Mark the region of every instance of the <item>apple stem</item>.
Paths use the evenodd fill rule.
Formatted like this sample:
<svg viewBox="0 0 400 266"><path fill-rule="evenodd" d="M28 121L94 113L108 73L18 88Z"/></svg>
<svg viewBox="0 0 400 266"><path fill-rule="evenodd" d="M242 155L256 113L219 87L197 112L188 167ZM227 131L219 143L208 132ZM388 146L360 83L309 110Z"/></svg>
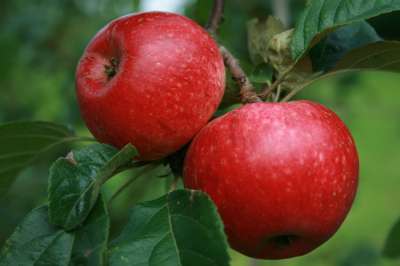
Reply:
<svg viewBox="0 0 400 266"><path fill-rule="evenodd" d="M224 63L231 73L234 81L236 82L240 89L240 96L242 103L250 103L261 102L262 100L260 99L255 91L254 87L239 64L238 60L223 46L220 46L220 50L222 55L224 59Z"/></svg>
<svg viewBox="0 0 400 266"><path fill-rule="evenodd" d="M223 19L224 1L225 0L214 0L213 5L213 6L208 22L206 28L208 32L212 35L215 35L218 28L220 24Z"/></svg>

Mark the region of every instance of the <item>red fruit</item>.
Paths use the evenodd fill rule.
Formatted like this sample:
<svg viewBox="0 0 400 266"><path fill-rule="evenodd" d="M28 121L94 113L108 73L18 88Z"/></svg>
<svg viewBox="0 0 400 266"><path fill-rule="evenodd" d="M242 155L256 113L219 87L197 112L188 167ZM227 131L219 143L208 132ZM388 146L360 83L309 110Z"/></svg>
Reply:
<svg viewBox="0 0 400 266"><path fill-rule="evenodd" d="M79 63L76 74L77 94L82 115L89 129L98 140L119 147L131 142L138 149L142 159L149 160L159 159L177 150L186 143L207 123L219 104L224 91L225 75L223 61L216 43L199 25L185 17L176 14L159 12L150 12L122 17L111 22L92 39L85 51Z"/></svg>
<svg viewBox="0 0 400 266"><path fill-rule="evenodd" d="M352 204L357 189L359 166L357 151L350 132L336 114L321 105L307 101L300 101L288 103L260 103L248 104L213 121L200 131L189 148L184 167L184 182L188 188L199 189L208 193L215 203L223 220L228 238L232 247L242 253L252 257L268 259L279 259L302 255L314 249L330 238L337 230L345 218Z"/></svg>

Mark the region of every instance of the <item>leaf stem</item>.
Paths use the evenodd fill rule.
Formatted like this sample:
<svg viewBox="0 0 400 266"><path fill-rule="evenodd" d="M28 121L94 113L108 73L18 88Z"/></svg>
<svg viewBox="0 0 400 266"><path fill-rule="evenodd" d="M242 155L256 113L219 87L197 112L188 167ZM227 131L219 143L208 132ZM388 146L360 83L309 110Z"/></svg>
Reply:
<svg viewBox="0 0 400 266"><path fill-rule="evenodd" d="M323 75L320 73L315 73L314 78L302 84L298 87L294 89L281 100L281 102L286 102L290 101L293 97L311 84L323 78L325 78L338 74L349 72L358 71L356 70L341 70L339 71L334 71Z"/></svg>
<svg viewBox="0 0 400 266"><path fill-rule="evenodd" d="M282 86L278 86L277 89L276 96L275 94L274 102L278 102L281 95L282 88L280 87Z"/></svg>
<svg viewBox="0 0 400 266"><path fill-rule="evenodd" d="M150 164L145 166L136 173L136 175L135 175L129 179L118 188L117 190L110 198L108 205L112 205L110 204L127 188L149 170L155 167L153 164Z"/></svg>
<svg viewBox="0 0 400 266"><path fill-rule="evenodd" d="M170 186L169 191L170 192L175 191L177 189L178 185L179 177L174 177Z"/></svg>
<svg viewBox="0 0 400 266"><path fill-rule="evenodd" d="M279 85L284 81L289 73L293 70L296 65L296 62L295 62L281 75L273 82L271 86L265 88L259 95L262 99L265 99L271 95L274 91L278 89Z"/></svg>

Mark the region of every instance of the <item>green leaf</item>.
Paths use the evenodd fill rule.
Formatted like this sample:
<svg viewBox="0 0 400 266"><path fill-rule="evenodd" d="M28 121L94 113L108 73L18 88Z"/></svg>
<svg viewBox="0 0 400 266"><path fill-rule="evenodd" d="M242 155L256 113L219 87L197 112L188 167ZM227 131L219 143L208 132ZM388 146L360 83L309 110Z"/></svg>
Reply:
<svg viewBox="0 0 400 266"><path fill-rule="evenodd" d="M300 59L308 49L309 49L331 31L335 28L371 18L382 14L392 12L400 9L400 0L377 0L373 1L369 0L311 0L299 20L296 26L291 48L292 58L296 60Z"/></svg>
<svg viewBox="0 0 400 266"><path fill-rule="evenodd" d="M400 72L400 42L396 41L384 41L380 42L369 44L360 48L355 49L351 51L342 58L337 64L333 71L346 70L346 69L359 70L381 70L395 72Z"/></svg>
<svg viewBox="0 0 400 266"><path fill-rule="evenodd" d="M0 195L3 195L14 180L19 172L30 164L41 155L59 146L76 141L87 140L86 138L82 138L76 137L72 131L62 125L46 122L13 122L0 126Z"/></svg>
<svg viewBox="0 0 400 266"><path fill-rule="evenodd" d="M332 69L343 56L348 52L354 49L367 45L367 44L377 42L381 40L374 28L364 21L360 21L343 27L329 34L326 39L315 46L310 52L314 71L317 72L321 71L326 72Z"/></svg>
<svg viewBox="0 0 400 266"><path fill-rule="evenodd" d="M263 21L256 18L251 20L247 23L248 43L249 52L251 60L255 64L268 63L269 61L268 57L269 51L268 52L269 42L273 36L280 33L284 31L285 29L284 25L277 19L271 16L270 16L265 20Z"/></svg>
<svg viewBox="0 0 400 266"><path fill-rule="evenodd" d="M400 220L398 220L396 224L392 227L386 240L384 248L383 253L384 256L389 258L394 259L400 258Z"/></svg>
<svg viewBox="0 0 400 266"><path fill-rule="evenodd" d="M275 70L275 75L280 84L280 88L286 90L290 91L295 89L302 84L303 84L313 77L312 66L311 60L307 55L298 61L293 61L290 54L290 44L292 41L293 34L293 30L289 30L276 35L271 39L269 47L269 57L270 63Z"/></svg>
<svg viewBox="0 0 400 266"><path fill-rule="evenodd" d="M75 231L71 232L66 232L62 229L50 224L48 219L48 207L44 206L33 210L27 216L15 230L11 236L6 242L0 254L0 266L22 265L27 266L49 265L90 266L100 266L104 264L109 231L109 217L103 197L100 197L85 223Z"/></svg>
<svg viewBox="0 0 400 266"><path fill-rule="evenodd" d="M133 0L132 4L133 6L132 11L135 12L139 12L140 10L140 8L141 0Z"/></svg>
<svg viewBox="0 0 400 266"><path fill-rule="evenodd" d="M109 234L110 221L108 211L103 197L100 196L88 217L81 228L80 226L74 233L75 237L70 266L100 266L105 265L105 254L106 252Z"/></svg>
<svg viewBox="0 0 400 266"><path fill-rule="evenodd" d="M120 151L108 145L96 144L79 150L73 151L65 158L61 158L56 161L50 169L49 186L49 211L50 221L54 224L70 230L81 224L86 218L97 200L101 186L106 180L132 161L134 157L138 155L137 151L132 145L128 144Z"/></svg>
<svg viewBox="0 0 400 266"><path fill-rule="evenodd" d="M26 217L11 236L6 242L0 255L0 266L22 265L27 266L33 265L38 266L53 265L66 266L69 264L74 238L73 234L68 233L49 224L48 219L48 210L47 205L33 210Z"/></svg>
<svg viewBox="0 0 400 266"><path fill-rule="evenodd" d="M352 50L340 60L332 71L308 80L301 84L282 100L285 101L289 100L291 97L310 85L315 82L338 74L357 71L388 71L397 73L400 72L400 42L396 41L384 41L380 42L374 43Z"/></svg>
<svg viewBox="0 0 400 266"><path fill-rule="evenodd" d="M229 265L229 256L227 252L227 242L223 230L223 226L215 207L209 197L200 191L176 190L159 199L137 205L132 211L128 223L118 238L112 244L110 248L109 261L110 266L136 265L147 266L153 265L162 266L222 266Z"/></svg>

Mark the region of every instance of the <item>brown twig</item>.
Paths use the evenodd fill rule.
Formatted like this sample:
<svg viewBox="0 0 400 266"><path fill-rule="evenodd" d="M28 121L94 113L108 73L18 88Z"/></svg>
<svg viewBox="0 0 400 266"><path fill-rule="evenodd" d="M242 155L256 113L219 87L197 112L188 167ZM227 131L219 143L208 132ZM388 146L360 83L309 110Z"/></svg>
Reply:
<svg viewBox="0 0 400 266"><path fill-rule="evenodd" d="M241 100L243 103L262 102L255 91L253 86L248 78L245 73L240 66L237 59L224 47L220 45L220 50L224 60L225 66L229 69L231 73L233 78L238 85L240 89L240 94ZM212 9L208 23L206 28L210 34L215 35L220 23L222 19L224 7L224 0L214 0L213 8Z"/></svg>
<svg viewBox="0 0 400 266"><path fill-rule="evenodd" d="M221 46L220 49L222 55L226 66L231 73L234 80L240 88L240 98L243 103L247 103L262 102L255 91L253 86L243 70L240 66L238 60L223 46Z"/></svg>
<svg viewBox="0 0 400 266"><path fill-rule="evenodd" d="M213 35L215 34L223 18L224 2L224 0L214 0L213 7L207 24L206 28L208 32Z"/></svg>

